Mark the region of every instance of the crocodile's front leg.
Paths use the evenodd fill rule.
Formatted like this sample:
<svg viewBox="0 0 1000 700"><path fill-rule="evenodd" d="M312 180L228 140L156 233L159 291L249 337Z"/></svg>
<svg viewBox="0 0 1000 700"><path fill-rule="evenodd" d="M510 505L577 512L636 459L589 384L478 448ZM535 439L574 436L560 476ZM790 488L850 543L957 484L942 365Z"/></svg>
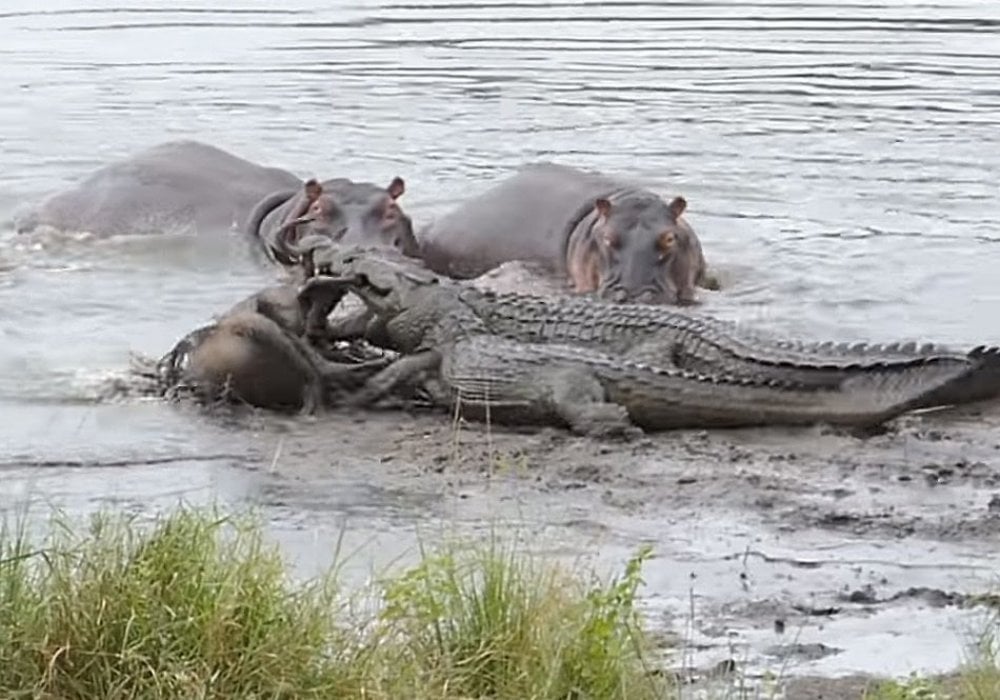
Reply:
<svg viewBox="0 0 1000 700"><path fill-rule="evenodd" d="M421 373L437 370L441 362L441 354L436 350L428 350L409 355L404 355L367 381L360 391L346 401L347 405L356 408L367 407L387 395L399 386L405 383L410 382Z"/></svg>
<svg viewBox="0 0 1000 700"><path fill-rule="evenodd" d="M607 402L604 388L593 374L582 368L565 368L547 373L545 380L549 387L553 410L566 422L573 431L579 434L597 438L619 437L634 438L642 435L643 431L631 422L627 411L623 406Z"/></svg>

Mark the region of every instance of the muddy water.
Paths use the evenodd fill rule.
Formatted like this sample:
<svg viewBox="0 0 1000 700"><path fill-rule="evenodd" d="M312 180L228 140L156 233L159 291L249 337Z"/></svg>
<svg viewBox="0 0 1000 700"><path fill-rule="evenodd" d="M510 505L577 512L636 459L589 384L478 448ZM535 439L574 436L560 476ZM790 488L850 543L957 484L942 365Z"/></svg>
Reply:
<svg viewBox="0 0 1000 700"><path fill-rule="evenodd" d="M447 2L270 3L246 0L225 11L187 0L164 9L116 6L103 0L7 1L0 13L0 221L8 222L15 209L113 159L170 138L195 138L302 175L346 176L388 183L397 173L407 179L406 207L422 223L530 159L552 159L636 176L666 193L684 193L707 253L727 290L704 297L712 312L802 335L867 339L929 339L962 344L1000 341L1000 293L995 283L1000 153L1000 8L995 2L900 3ZM109 375L122 371L131 350L153 355L270 279L234 240L165 237L101 242L53 237L14 238L8 227L0 233L0 505L56 504L78 513L104 503L144 512L178 500L260 505L303 572L327 562L339 532L355 555L357 575L407 554L420 532L483 529L495 518L519 524L540 549L616 563L643 540L656 546L647 592L657 616L685 638L697 665L740 654L761 665L808 673L891 672L949 668L957 659L960 628L970 614L914 597L822 616L842 592L870 583L885 597L912 585L974 592L990 585L996 532L987 507L995 458L987 416L968 419L943 439L906 431L873 444L787 432L656 439L644 454L552 436L494 435L520 466L486 479L480 467L498 454L470 427L474 449L461 451L440 419L399 417L300 422L261 417L229 425L153 403L97 401ZM790 643L799 619L799 654L775 663L774 647ZM944 467L968 477L930 488L927 474ZM777 618L787 619L784 635L772 631ZM733 558L750 548L769 556Z"/></svg>

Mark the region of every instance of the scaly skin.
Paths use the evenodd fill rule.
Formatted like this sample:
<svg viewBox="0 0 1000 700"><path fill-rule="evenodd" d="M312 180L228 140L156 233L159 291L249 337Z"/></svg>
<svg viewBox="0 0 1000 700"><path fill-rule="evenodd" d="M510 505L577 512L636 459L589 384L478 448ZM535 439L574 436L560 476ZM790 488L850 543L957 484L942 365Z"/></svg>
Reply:
<svg viewBox="0 0 1000 700"><path fill-rule="evenodd" d="M1000 391L1000 349L979 347L966 354L933 344L901 344L882 345L791 342L739 328L736 324L680 313L661 306L611 303L577 297L549 298L516 294L492 294L434 274L410 259L364 249L331 247L315 253L316 269L366 281L355 289L375 314L375 327L355 321L340 329L345 335L373 334L389 341L378 327L378 319L394 318L404 326L419 318L427 327L439 326L436 332L485 332L523 342L563 343L592 348L615 356L653 366L683 370L707 375L790 381L807 386L836 388L851 378L894 368L903 373L932 359L960 370L950 382L927 394L921 407L970 402L994 396ZM396 341L411 345L423 332L395 333ZM395 346L396 351L409 352L405 347Z"/></svg>
<svg viewBox="0 0 1000 700"><path fill-rule="evenodd" d="M460 339L441 351L439 374L450 402L458 401L463 415L524 424L556 423L583 434L613 434L627 431L630 423L651 431L688 428L826 424L870 429L907 411L931 388L951 381L962 369L945 360L931 358L903 370L887 366L849 380L839 389L811 387L787 381L702 375L678 369L665 369L617 358L596 350L552 343L526 343L478 335Z"/></svg>
<svg viewBox="0 0 1000 700"><path fill-rule="evenodd" d="M554 343L527 343L475 332L454 334L427 349L427 342L411 346L409 339L396 343L410 347L409 353L369 380L364 387L349 403L362 408L403 387L420 384L430 372L438 384L431 397L439 407L450 409L457 403L463 417L506 424L564 426L577 433L597 437L630 436L641 428L654 431L684 428L725 428L770 425L805 425L819 423L858 428L871 428L912 409L928 391L952 381L963 369L945 360L931 358L907 368L883 367L848 380L840 388L826 389L788 381L701 375L683 370L659 368L614 357L600 351ZM392 319L384 326L392 338L398 330L409 335L419 324L394 325Z"/></svg>

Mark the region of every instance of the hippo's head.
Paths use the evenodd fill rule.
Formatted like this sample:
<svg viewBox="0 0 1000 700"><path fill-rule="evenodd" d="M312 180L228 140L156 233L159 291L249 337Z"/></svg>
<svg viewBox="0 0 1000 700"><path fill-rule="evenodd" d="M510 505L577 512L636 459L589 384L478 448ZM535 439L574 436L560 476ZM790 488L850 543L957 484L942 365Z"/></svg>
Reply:
<svg viewBox="0 0 1000 700"><path fill-rule="evenodd" d="M394 248L406 255L416 257L419 252L410 217L403 212L397 200L405 191L405 181L397 175L385 189L369 183L357 183L346 180L335 180L324 183L321 189L305 195L312 200L306 213L293 222L297 226L299 239L312 235L323 236L337 243L370 245Z"/></svg>
<svg viewBox="0 0 1000 700"><path fill-rule="evenodd" d="M686 208L684 197L675 197L669 204L651 193L635 193L612 202L604 198L595 200L596 218L589 258L579 269L585 284L578 283L577 288L595 290L601 298L617 301L632 301L644 303L692 303L694 298L694 272L692 266L696 261L691 249L693 232L681 217Z"/></svg>

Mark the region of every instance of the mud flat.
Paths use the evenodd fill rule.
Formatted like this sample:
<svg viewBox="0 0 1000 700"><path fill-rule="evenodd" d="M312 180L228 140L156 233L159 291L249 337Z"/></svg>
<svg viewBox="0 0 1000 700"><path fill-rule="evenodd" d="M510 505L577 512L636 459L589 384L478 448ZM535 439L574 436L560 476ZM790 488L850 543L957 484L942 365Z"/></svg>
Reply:
<svg viewBox="0 0 1000 700"><path fill-rule="evenodd" d="M70 444L44 463L14 456L4 461L0 507L56 505L78 514L110 504L139 512L165 508L178 501L256 505L266 516L274 534L291 553L299 573L309 575L332 561L337 540L349 558L349 575L360 583L379 568L412 557L420 540L505 529L537 552L615 568L644 542L652 545L656 557L646 564L644 600L651 624L663 637L668 667L694 679L732 666L746 683L773 675L798 678L786 697L850 697L867 674L949 673L962 661L965 646L982 627L987 607L976 597L994 591L1000 527L1000 409L986 406L905 417L878 436L859 438L822 429L669 432L628 443L596 442L552 429L531 432L472 424L437 414L386 412L349 416L339 411L315 420L256 415L208 420L216 425L187 442L161 440L144 454L108 460L94 443L81 455ZM193 409L134 402L81 407L80 421L112 421L116 412L146 413L159 435L178 434L188 421L207 421Z"/></svg>

